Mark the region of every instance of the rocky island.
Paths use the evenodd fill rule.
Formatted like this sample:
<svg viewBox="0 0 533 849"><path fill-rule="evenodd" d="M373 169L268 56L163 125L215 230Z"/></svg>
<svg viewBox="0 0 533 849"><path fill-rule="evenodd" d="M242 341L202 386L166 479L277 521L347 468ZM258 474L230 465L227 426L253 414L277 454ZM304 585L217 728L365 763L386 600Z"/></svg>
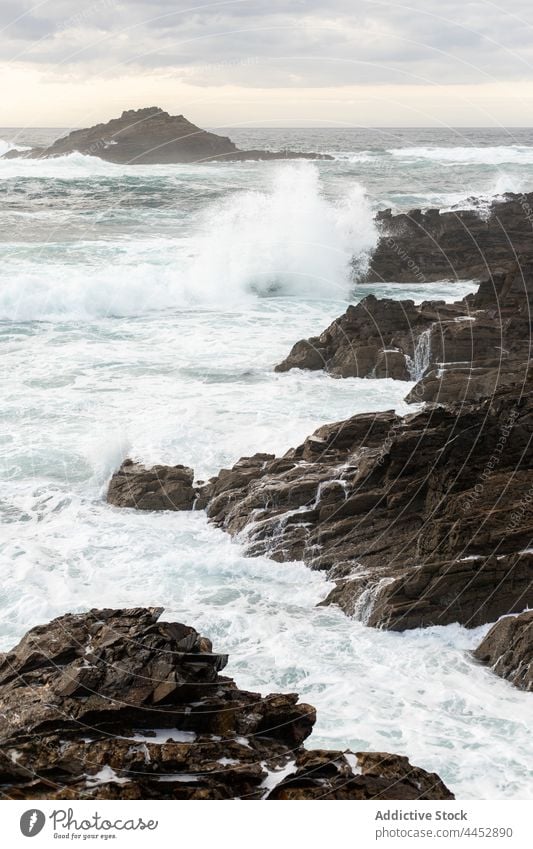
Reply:
<svg viewBox="0 0 533 849"><path fill-rule="evenodd" d="M5 154L5 158L23 158L38 159L63 156L76 152L100 158L111 163L132 164L163 164L217 161L271 160L282 159L332 159L330 155L289 151L239 150L229 138L201 129L186 119L183 115L173 116L158 107L150 107L141 109L124 111L120 117L87 129L76 130L57 140L50 147L23 151L12 150Z"/></svg>

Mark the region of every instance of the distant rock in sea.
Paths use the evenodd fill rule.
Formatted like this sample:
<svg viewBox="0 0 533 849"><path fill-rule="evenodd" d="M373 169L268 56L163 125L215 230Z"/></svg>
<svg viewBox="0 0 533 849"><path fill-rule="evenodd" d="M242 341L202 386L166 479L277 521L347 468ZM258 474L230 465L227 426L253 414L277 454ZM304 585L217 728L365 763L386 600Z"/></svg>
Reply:
<svg viewBox="0 0 533 849"><path fill-rule="evenodd" d="M9 151L4 158L27 158L36 159L62 156L77 152L86 155L95 156L112 163L129 164L164 164L209 161L269 160L284 159L333 159L330 155L304 152L251 150L240 151L229 138L201 129L186 119L183 115L173 116L158 107L149 107L142 109L124 111L120 117L89 128L76 130L45 148L38 148L28 151Z"/></svg>

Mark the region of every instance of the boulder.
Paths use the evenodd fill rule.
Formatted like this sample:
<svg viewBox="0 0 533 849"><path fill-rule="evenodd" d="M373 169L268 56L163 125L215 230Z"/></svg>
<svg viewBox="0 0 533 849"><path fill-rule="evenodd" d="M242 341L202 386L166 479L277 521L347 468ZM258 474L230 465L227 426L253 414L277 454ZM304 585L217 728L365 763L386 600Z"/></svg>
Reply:
<svg viewBox="0 0 533 849"><path fill-rule="evenodd" d="M284 372L294 368L326 371L334 377L393 377L410 380L410 362L414 359L417 340L420 334L430 326L431 322L425 318L411 300L401 301L377 298L370 294L355 306L349 306L347 311L318 336L296 342L287 358L275 367L276 372Z"/></svg>
<svg viewBox="0 0 533 849"><path fill-rule="evenodd" d="M342 753L327 750L309 751L303 750L294 759L294 772L284 779L272 790L267 798L278 800L303 800L312 799L369 800L392 799L417 801L431 799L450 799L449 791L437 775L412 766L406 757L379 752Z"/></svg>
<svg viewBox="0 0 533 849"><path fill-rule="evenodd" d="M170 466L158 465L148 468L127 458L112 476L108 486L107 502L118 507L134 508L141 510L192 510L197 494L193 486L194 475L193 470L182 465Z"/></svg>
<svg viewBox="0 0 533 849"><path fill-rule="evenodd" d="M533 690L533 610L529 610L517 616L506 616L498 621L490 630L474 652L474 657L482 663L489 665L496 674L506 679L518 688L529 691Z"/></svg>
<svg viewBox="0 0 533 849"><path fill-rule="evenodd" d="M261 695L239 689L231 678L220 675L228 656L213 652L211 642L186 624L158 621L162 608L98 609L83 614L68 614L29 631L12 651L0 656L0 747L0 778L4 799L282 799L287 798L454 799L437 775L412 766L405 757L386 753L318 752L302 748L316 718L314 707L300 703L296 694Z"/></svg>

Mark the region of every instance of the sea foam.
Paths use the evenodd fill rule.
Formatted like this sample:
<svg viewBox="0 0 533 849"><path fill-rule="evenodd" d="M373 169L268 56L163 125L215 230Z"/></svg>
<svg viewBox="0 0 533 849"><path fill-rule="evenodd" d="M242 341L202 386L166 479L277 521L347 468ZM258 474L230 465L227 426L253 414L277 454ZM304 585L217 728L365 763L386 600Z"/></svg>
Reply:
<svg viewBox="0 0 533 849"><path fill-rule="evenodd" d="M533 164L533 146L517 145L502 145L500 146L474 146L468 147L464 146L450 147L410 147L389 149L389 153L398 158L409 159L419 159L452 164L492 165L509 164Z"/></svg>
<svg viewBox="0 0 533 849"><path fill-rule="evenodd" d="M142 315L150 311L199 305L236 305L247 299L272 295L341 298L348 297L357 269L363 270L377 238L371 209L362 186L352 183L338 202L332 202L324 196L318 170L313 164L307 162L274 166L266 189L234 192L206 206L187 238L148 237L115 243L94 241L69 247L60 242L61 229L50 231L50 242L33 245L29 253L25 246L14 247L4 260L0 274L0 318L23 320L42 319L85 319L108 316ZM63 258L67 246L69 262Z"/></svg>

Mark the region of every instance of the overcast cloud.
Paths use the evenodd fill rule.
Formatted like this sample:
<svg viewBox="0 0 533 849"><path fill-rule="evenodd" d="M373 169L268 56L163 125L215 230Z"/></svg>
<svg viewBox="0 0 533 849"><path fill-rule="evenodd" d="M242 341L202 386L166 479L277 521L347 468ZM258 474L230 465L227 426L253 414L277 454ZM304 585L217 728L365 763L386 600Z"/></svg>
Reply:
<svg viewBox="0 0 533 849"><path fill-rule="evenodd" d="M83 5L73 0L33 3L28 0L2 0L0 8L0 60L17 63L60 66L66 74L88 73L97 66L100 74L114 74L123 69L174 69L187 83L203 86L234 84L245 86L335 86L375 83L481 83L491 80L525 80L533 76L532 6L525 0L514 0L504 6L489 2L414 0L404 3L375 0L330 0L320 3L315 0L232 0L215 3L132 0L116 3L109 0L91 0Z"/></svg>
<svg viewBox="0 0 533 849"><path fill-rule="evenodd" d="M471 86L480 88L480 101L498 120L530 123L522 118L531 105L529 84L533 81L533 11L530 0L510 0L505 6L485 0L464 3L459 0L326 0L223 0L211 3L164 0L89 0L85 4L75 0L0 0L0 68L8 95L3 104L9 116L43 111L43 98L50 98L50 85L54 86L52 106L58 116L61 102L66 116L76 110L80 95L91 110L101 104L104 118L117 100L127 104L155 102L173 109L175 98L183 107L220 99L235 104L267 99L271 113L276 114L275 102L285 103L284 118L300 105L291 106L290 92L305 91L306 102L318 102L316 117L334 115L326 103L330 89L332 98L363 97L366 90L385 92L388 104L403 103L400 89L418 87L425 116L431 109L432 95L455 99L441 89L456 86L458 98L472 102ZM247 118L250 108L229 110L228 119ZM508 101L520 97L522 105L510 114ZM411 94L408 107L415 121L416 101ZM202 120L219 117L212 111L199 111ZM452 117L448 119L463 121L463 114Z"/></svg>

